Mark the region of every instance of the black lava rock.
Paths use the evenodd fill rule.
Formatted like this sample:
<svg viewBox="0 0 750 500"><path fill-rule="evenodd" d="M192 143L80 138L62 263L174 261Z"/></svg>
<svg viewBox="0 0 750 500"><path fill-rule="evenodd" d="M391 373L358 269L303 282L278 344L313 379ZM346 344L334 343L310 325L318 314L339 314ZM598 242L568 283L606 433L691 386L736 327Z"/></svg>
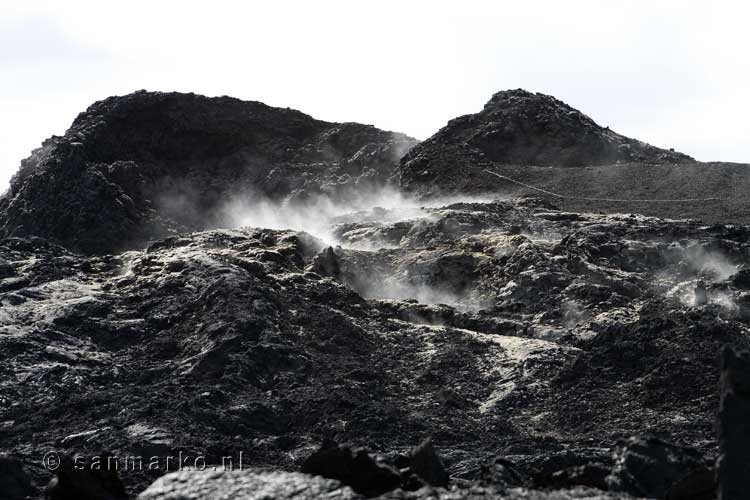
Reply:
<svg viewBox="0 0 750 500"><path fill-rule="evenodd" d="M0 492L2 492L2 498L6 500L22 500L34 494L36 490L33 485L30 477L21 461L7 454L0 454Z"/></svg>
<svg viewBox="0 0 750 500"><path fill-rule="evenodd" d="M170 233L226 225L232 202L290 197L301 199L318 193L341 199L347 191L373 188L387 183L399 158L418 141L406 136L355 123L331 123L318 120L300 112L227 97L209 98L200 95L141 91L126 96L109 98L96 103L80 114L63 137L51 137L24 162L12 180L10 189L0 200L0 236L41 236L59 241L68 247L92 254L130 248Z"/></svg>
<svg viewBox="0 0 750 500"><path fill-rule="evenodd" d="M432 444L431 438L427 438L411 452L409 459L409 464L411 471L417 475L430 485L435 486L447 486L449 477L438 456Z"/></svg>
<svg viewBox="0 0 750 500"><path fill-rule="evenodd" d="M719 415L719 433L720 455L718 462L718 477L719 500L738 500L747 497L750 486L750 460L748 455L750 448L750 351L736 351L727 345L722 352L722 378L721 403Z"/></svg>
<svg viewBox="0 0 750 500"><path fill-rule="evenodd" d="M498 92L488 101L480 112L455 118L434 135L410 151L400 162L401 186L410 191L459 191L476 190L487 183L488 177L481 173L481 168L495 164L551 166L561 167L603 165L619 162L678 163L693 160L686 155L654 147L640 141L623 136L597 124L586 115L551 96L518 89Z"/></svg>
<svg viewBox="0 0 750 500"><path fill-rule="evenodd" d="M654 438L633 438L629 439L618 451L615 464L611 473L606 480L609 490L628 493L635 496L673 500L710 500L716 491L712 472L705 458L698 451L670 444ZM690 484L691 488L686 491L685 484Z"/></svg>
<svg viewBox="0 0 750 500"><path fill-rule="evenodd" d="M376 496L392 490L401 485L401 478L397 471L386 465L377 463L364 449L353 449L328 442L324 444L319 450L305 460L301 467L301 472L338 480L347 485L351 486L353 490L367 496Z"/></svg>
<svg viewBox="0 0 750 500"><path fill-rule="evenodd" d="M45 491L45 499L50 500L127 500L128 496L120 479L116 468L108 463L109 455L104 454L97 457L102 460L98 464L88 459L78 460L68 455L61 455L59 466L55 472L55 477L51 479Z"/></svg>

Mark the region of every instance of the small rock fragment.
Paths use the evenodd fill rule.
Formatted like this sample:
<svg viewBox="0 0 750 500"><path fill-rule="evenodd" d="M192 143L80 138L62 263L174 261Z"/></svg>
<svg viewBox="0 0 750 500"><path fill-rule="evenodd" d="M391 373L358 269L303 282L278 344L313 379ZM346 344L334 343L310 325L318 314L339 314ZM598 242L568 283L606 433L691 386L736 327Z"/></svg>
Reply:
<svg viewBox="0 0 750 500"><path fill-rule="evenodd" d="M35 493L35 491L31 481L20 460L5 454L0 454L0 490L2 498L6 500L23 500Z"/></svg>
<svg viewBox="0 0 750 500"><path fill-rule="evenodd" d="M103 453L100 457L99 466L94 466L93 462L88 460L82 461L77 461L69 455L60 455L59 467L55 472L55 477L51 479L45 491L45 499L50 500L127 500L128 496L116 469L108 466L109 455Z"/></svg>
<svg viewBox="0 0 750 500"><path fill-rule="evenodd" d="M700 453L691 449L670 444L655 438L630 437L616 452L615 464L610 475L605 479L610 491L624 492L636 496L674 500L701 500L713 498L715 487L708 465ZM679 491L684 491L680 484L694 484L691 492L679 494ZM689 482L703 477L704 481ZM707 483L704 478L710 478Z"/></svg>
<svg viewBox="0 0 750 500"><path fill-rule="evenodd" d="M418 446L412 450L409 460L409 465L412 472L416 474L426 482L432 486L447 486L449 477L436 453L432 443L431 438L427 438Z"/></svg>
<svg viewBox="0 0 750 500"><path fill-rule="evenodd" d="M316 452L305 460L300 470L305 473L338 480L345 484L350 486L357 492L367 496L376 496L397 488L401 485L401 478L397 471L372 459L364 449L353 449L341 446L331 442L327 442Z"/></svg>
<svg viewBox="0 0 750 500"><path fill-rule="evenodd" d="M328 247L312 259L311 269L315 272L323 276L327 276L337 278L340 273L340 266L337 255L332 247Z"/></svg>

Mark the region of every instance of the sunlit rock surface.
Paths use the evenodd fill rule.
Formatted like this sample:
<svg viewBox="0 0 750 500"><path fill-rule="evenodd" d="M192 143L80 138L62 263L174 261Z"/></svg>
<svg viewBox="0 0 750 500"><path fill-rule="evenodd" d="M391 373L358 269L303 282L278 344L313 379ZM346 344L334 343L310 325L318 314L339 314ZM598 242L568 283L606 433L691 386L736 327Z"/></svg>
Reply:
<svg viewBox="0 0 750 500"><path fill-rule="evenodd" d="M335 481L297 473L267 472L263 473L241 472L189 472L171 474L160 479L138 496L138 500L206 500L238 498L263 500L268 498L297 500L350 499L361 499L366 498L353 492L347 487L343 487ZM514 488L499 493L491 488L475 487L471 489L426 489L415 491L397 490L375 498L388 499L417 499L438 497L453 500L476 499L482 498L502 500L622 500L635 498L629 495L609 494L587 488L577 488L567 491L530 491L526 489Z"/></svg>

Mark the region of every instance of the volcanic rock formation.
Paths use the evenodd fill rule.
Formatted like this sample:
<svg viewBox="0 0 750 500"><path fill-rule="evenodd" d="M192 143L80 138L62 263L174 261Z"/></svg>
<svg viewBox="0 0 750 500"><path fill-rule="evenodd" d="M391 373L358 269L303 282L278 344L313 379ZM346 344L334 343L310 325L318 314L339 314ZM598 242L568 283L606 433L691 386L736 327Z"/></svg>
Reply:
<svg viewBox="0 0 750 500"><path fill-rule="evenodd" d="M589 117L551 96L519 90L496 93L480 112L456 118L430 138L410 150L399 164L401 186L406 191L422 196L498 193L540 196L568 210L614 213L631 212L670 218L695 218L710 222L725 223L729 221L750 223L750 207L744 194L750 187L750 167L746 164L697 162L688 156L670 149L661 149L635 139L628 138L596 123ZM487 171L502 174L498 178Z"/></svg>
<svg viewBox="0 0 750 500"><path fill-rule="evenodd" d="M330 123L316 120L300 112L226 97L210 98L192 94L141 92L97 102L79 116L63 137L51 137L24 162L12 180L10 189L0 200L0 236L41 236L85 252L106 252L134 248L148 240L190 230L221 226L225 221L224 208L233 197L304 198L325 193L339 200L350 192L380 187L386 183L396 162L416 141L406 136L355 123Z"/></svg>
<svg viewBox="0 0 750 500"><path fill-rule="evenodd" d="M721 453L718 462L719 500L732 500L742 498L747 492L747 482L750 475L750 462L747 458L747 445L749 437L750 423L750 353L746 352L737 353L728 345L724 350L722 358L722 387L721 408L719 416Z"/></svg>
<svg viewBox="0 0 750 500"><path fill-rule="evenodd" d="M49 449L92 455L102 448L124 456L204 455L211 461L243 452L247 464L292 469L325 438L390 451L405 450L431 434L454 478L479 479L482 460L499 455L514 463L531 484L550 484L556 472L594 462L611 468L609 449L618 439L648 431L711 456L715 453L714 422L719 399L717 360L722 344L747 346L747 291L732 284L731 268L750 257L748 230L626 216L578 215L577 221L532 200L425 208L422 216L395 223L408 226L397 248L372 251L333 249L342 271L338 281L309 270L325 244L303 233L257 229L208 231L160 240L145 250L88 258L38 239L8 238L0 246L6 276L0 283L3 325L0 329L0 349L4 353L0 447L34 459ZM692 307L692 289L699 278L707 283L710 302L704 307ZM139 471L122 474L133 493L144 487L154 475ZM429 289L453 305L418 303L408 298ZM386 225L362 222L374 237L392 233ZM465 255L445 273L443 262Z"/></svg>
<svg viewBox="0 0 750 500"><path fill-rule="evenodd" d="M693 160L686 155L658 148L616 133L595 123L591 118L551 96L519 90L497 92L479 113L459 117L452 120L441 130L409 153L402 161L403 185L407 190L427 185L433 188L460 190L467 188L464 170L466 166L497 164L573 167L601 165L622 162L661 163L678 163Z"/></svg>
<svg viewBox="0 0 750 500"><path fill-rule="evenodd" d="M415 199L343 213L313 213L310 231L257 227L215 227L225 220L194 216L204 210L215 215L235 187L288 203L320 193L341 199L389 182L400 153L415 141L362 125L321 123L303 114L225 98L211 99L191 95L139 93L98 103L80 116L65 137L53 139L24 163L0 205L0 354L0 484L38 497L54 474L42 467L41 457L52 450L64 457L142 457L141 465L120 466L119 475L129 495L151 500L261 496L284 498L479 498L557 500L634 498L705 499L713 495L713 465L719 453L715 427L720 398L719 354L725 344L739 350L750 348L750 291L746 275L750 254L750 227L618 213L571 212L544 198L504 196ZM481 116L510 122L508 131L467 136L457 143L443 133L478 118L463 118L408 154L400 164L403 187L463 189L444 167L453 157L472 165L482 147L494 160L550 161L557 153L577 161L688 161L684 156L642 145L602 130L553 99L515 91L498 94ZM725 359L724 440L741 432L744 390L740 358ZM67 459L49 490L75 499L104 482L121 495L115 476L71 473ZM536 126L555 132L512 148L498 144ZM165 202L176 190L199 202L195 213ZM446 156L416 164L444 141ZM725 443L725 456L734 463L742 451ZM168 459L177 456L186 464L207 470L182 470ZM416 173L436 169L426 184ZM570 130L579 125L590 133L581 137ZM706 301L694 301L699 288Z"/></svg>

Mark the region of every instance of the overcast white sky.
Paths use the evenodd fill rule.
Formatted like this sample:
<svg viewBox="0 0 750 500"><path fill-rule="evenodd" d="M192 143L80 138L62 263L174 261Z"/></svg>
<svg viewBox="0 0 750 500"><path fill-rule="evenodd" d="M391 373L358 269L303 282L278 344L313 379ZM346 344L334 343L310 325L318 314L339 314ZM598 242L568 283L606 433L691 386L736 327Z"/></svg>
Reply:
<svg viewBox="0 0 750 500"><path fill-rule="evenodd" d="M51 134L62 134L78 113L96 100L141 89L191 91L213 96L223 94L299 109L315 117L333 121L359 121L425 139L455 116L478 111L495 91L518 87L554 95L613 129L663 147L674 147L699 159L750 162L750 142L748 138L750 71L748 24L750 9L741 2L690 2L430 1L266 1L262 2L130 0L123 2L29 0L0 3L0 193L27 154Z"/></svg>

